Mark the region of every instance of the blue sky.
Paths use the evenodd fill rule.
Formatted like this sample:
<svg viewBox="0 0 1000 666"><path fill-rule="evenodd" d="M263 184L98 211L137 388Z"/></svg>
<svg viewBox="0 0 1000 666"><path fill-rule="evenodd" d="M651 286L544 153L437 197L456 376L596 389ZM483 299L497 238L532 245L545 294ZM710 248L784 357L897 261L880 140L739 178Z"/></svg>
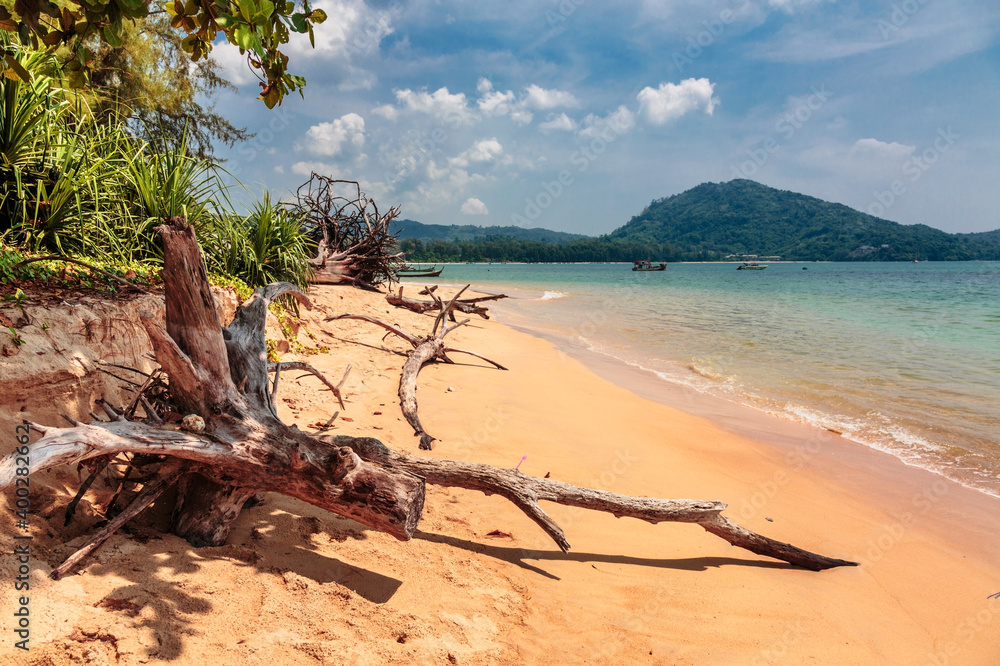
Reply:
<svg viewBox="0 0 1000 666"><path fill-rule="evenodd" d="M612 231L655 199L681 192L703 182L742 177L841 203L904 224L922 223L952 232L1000 229L1000 4L993 0L897 0L893 2L832 2L828 0L722 0L707 2L597 2L590 0L475 2L325 0L317 3L331 18L317 29L316 50L305 39L289 44L290 70L307 76L305 99L290 96L279 109L269 111L256 98L258 87L234 48L222 45L213 52L240 92L219 95L216 109L258 134L252 141L219 152L228 169L257 193L265 187L285 198L314 171L359 182L384 207L401 204L403 217L428 223L537 226L592 235Z"/></svg>

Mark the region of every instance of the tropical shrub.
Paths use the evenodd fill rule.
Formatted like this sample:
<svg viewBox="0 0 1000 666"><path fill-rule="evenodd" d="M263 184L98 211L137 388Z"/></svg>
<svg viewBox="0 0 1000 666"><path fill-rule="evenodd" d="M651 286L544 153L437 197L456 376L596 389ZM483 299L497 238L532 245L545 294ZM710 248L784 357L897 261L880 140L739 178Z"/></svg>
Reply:
<svg viewBox="0 0 1000 666"><path fill-rule="evenodd" d="M307 238L303 230L304 215L299 209L274 202L266 191L260 200L255 203L247 217L230 214L215 217L212 230L202 236L202 243L210 269L240 278L250 285L260 285L278 281L287 281L304 288L309 279L309 265L307 259Z"/></svg>

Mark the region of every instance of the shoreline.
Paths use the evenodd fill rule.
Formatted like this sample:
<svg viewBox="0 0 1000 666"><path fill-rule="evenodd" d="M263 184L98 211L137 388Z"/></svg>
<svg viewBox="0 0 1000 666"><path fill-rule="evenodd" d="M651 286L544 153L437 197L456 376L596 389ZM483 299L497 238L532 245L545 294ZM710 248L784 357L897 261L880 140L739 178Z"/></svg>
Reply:
<svg viewBox="0 0 1000 666"><path fill-rule="evenodd" d="M808 439L818 433L832 432L850 451L857 447L878 455L867 460L878 461L884 456L908 469L920 470L969 491L996 501L1000 511L1000 496L986 488L949 476L946 472L921 459L909 460L877 444L854 438L835 429L795 418L789 414L771 411L756 405L741 402L703 390L613 355L583 346L572 339L563 331L548 324L542 312L528 314L523 311L513 312L505 309L503 300L493 303L493 311L499 315L497 321L518 331L550 342L560 352L577 359L599 376L641 397L706 419L734 434L758 439L787 450L789 443L795 439ZM567 296L563 291L518 287L511 289L498 289L496 285L474 285L470 288L483 293L505 292L515 299L548 300ZM441 286L456 289L464 285L438 282Z"/></svg>
<svg viewBox="0 0 1000 666"><path fill-rule="evenodd" d="M967 486L930 469L910 464L893 454L843 436L836 431L786 418L666 379L649 370L632 365L618 358L573 344L557 335L501 320L497 322L522 333L547 341L559 352L577 360L597 376L639 397L706 420L722 430L764 445L763 453L780 464L793 465L797 470L806 469L835 481L868 500L883 505L892 512L901 515L918 509L944 534L950 534L963 545L980 548L954 532L953 513L958 505L970 523L988 524L1000 515L1000 499L980 489ZM986 536L996 536L993 545L981 544L980 554L1000 568L1000 533L985 531ZM956 506L939 505L938 499L947 495ZM925 511L928 502L936 506L934 511Z"/></svg>
<svg viewBox="0 0 1000 666"><path fill-rule="evenodd" d="M877 445L851 437L835 429L797 419L788 414L770 411L754 405L733 400L663 376L657 371L634 364L607 353L583 347L555 331L502 320L500 322L516 330L551 342L559 351L579 360L601 377L646 399L676 408L689 414L706 418L730 432L785 447L794 436L807 440L813 432L828 432L837 436L843 442L890 458L906 467L926 472L961 487L1000 502L1000 496L987 489L964 483L933 467L915 463ZM538 323L530 317L518 313L518 317Z"/></svg>
<svg viewBox="0 0 1000 666"><path fill-rule="evenodd" d="M788 421L677 385L664 400L665 381L623 362L578 348L568 350L534 331L527 332L500 320L502 325L535 341L520 343L531 348L540 367L532 375L559 368L562 375L548 381L543 390L566 383L568 392L589 394L588 407L564 408L570 418L591 414L613 420L574 445L601 456L593 446L601 440L614 448L612 432L620 434L616 446L642 446L641 458L654 485L616 483L607 489L628 494L710 497L729 503L726 515L749 529L808 548L858 561L859 568L834 570L829 577L800 580L789 589L790 580L744 569L724 584L756 589L756 599L765 606L784 598L777 626L788 632L789 617L801 617L802 608L786 605L788 593L806 607L823 608L819 624L808 621L794 642L771 637L722 655L697 638L674 654L678 663L734 663L801 663L810 658L823 663L944 663L989 664L1000 647L1000 638L985 626L1000 623L1000 603L987 597L1000 590L1000 501L922 469L908 466L896 458L815 427ZM707 578L693 582L687 594L719 594L722 604L711 617L739 635L735 645L748 638L731 617L734 603L738 614L754 610L756 604L720 590ZM665 536L637 528L626 536L624 523L615 533L614 552L631 553L632 546L646 552ZM716 550L693 533L668 537L709 548L693 556L708 561ZM970 630L969 617L982 619ZM653 617L664 616L654 603ZM579 520L600 523L600 516ZM671 459L679 468L668 473ZM599 531L599 542L611 536Z"/></svg>

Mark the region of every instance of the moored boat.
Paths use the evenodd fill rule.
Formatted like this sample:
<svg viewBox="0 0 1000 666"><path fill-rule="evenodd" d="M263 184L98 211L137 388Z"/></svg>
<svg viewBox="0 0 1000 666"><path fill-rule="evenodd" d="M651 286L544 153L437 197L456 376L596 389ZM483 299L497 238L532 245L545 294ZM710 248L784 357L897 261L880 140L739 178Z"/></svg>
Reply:
<svg viewBox="0 0 1000 666"><path fill-rule="evenodd" d="M635 261L632 270L635 271L664 271L668 263L664 262L654 265L649 261L642 260L638 261Z"/></svg>
<svg viewBox="0 0 1000 666"><path fill-rule="evenodd" d="M739 266L737 266L737 270L763 270L767 268L767 265L763 265L756 263L744 263Z"/></svg>
<svg viewBox="0 0 1000 666"><path fill-rule="evenodd" d="M443 267L438 269L436 265L430 268L416 267L409 267L397 270L396 273L396 277L401 278L411 278L434 277L440 276L443 270Z"/></svg>

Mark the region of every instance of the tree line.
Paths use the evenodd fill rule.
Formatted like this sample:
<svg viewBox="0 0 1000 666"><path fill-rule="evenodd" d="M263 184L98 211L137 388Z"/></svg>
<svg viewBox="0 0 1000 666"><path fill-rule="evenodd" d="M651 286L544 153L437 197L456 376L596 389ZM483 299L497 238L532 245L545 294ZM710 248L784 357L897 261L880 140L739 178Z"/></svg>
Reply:
<svg viewBox="0 0 1000 666"><path fill-rule="evenodd" d="M588 238L560 244L528 240L504 236L487 236L471 240L451 241L436 239L425 241L412 238L402 239L399 243L400 251L406 252L407 260L413 262L518 262L541 263L578 262L630 262L640 259L648 259L652 261L684 261L717 259L714 253L681 253L669 244L637 242L604 238Z"/></svg>

